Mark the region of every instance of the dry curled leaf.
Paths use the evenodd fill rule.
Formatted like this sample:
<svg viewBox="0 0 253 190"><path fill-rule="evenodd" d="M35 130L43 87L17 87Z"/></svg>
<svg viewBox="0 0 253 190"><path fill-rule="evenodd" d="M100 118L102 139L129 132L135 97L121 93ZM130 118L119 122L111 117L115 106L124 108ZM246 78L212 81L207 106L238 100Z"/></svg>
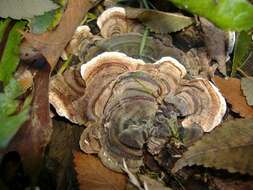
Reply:
<svg viewBox="0 0 253 190"><path fill-rule="evenodd" d="M229 179L225 180L225 179L214 178L213 182L212 182L216 189L219 190L253 190L253 180L239 180Z"/></svg>
<svg viewBox="0 0 253 190"><path fill-rule="evenodd" d="M129 19L136 19L138 20L148 27L153 31L157 33L165 33L176 32L181 30L187 27L193 23L193 19L179 14L165 12L154 10L146 9L126 8L126 14Z"/></svg>
<svg viewBox="0 0 253 190"><path fill-rule="evenodd" d="M127 179L125 175L118 173L112 171L103 166L99 159L94 156L78 152L74 152L74 157L75 169L77 173L77 177L79 184L79 186L80 190L124 190L126 186Z"/></svg>
<svg viewBox="0 0 253 190"><path fill-rule="evenodd" d="M213 79L215 83L218 87L226 99L232 106L232 110L237 113L239 113L242 117L249 118L253 118L253 108L247 104L246 100L241 90L240 80L235 78L224 79L219 77L214 77Z"/></svg>
<svg viewBox="0 0 253 190"><path fill-rule="evenodd" d="M243 93L246 97L246 98L248 105L253 106L253 77L249 77L245 78L242 78L241 81L241 86Z"/></svg>
<svg viewBox="0 0 253 190"><path fill-rule="evenodd" d="M176 172L185 166L199 165L203 165L206 167L213 167L217 169L225 169L231 172L239 172L243 174L249 173L247 174L253 175L253 119L237 119L239 120L234 120L224 123L223 126L218 128L211 133L205 136L182 155L184 156L176 162L172 171Z"/></svg>
<svg viewBox="0 0 253 190"><path fill-rule="evenodd" d="M87 13L90 8L96 3L96 1L84 0L69 0L68 3L67 9L66 9L58 26L55 30L38 35L31 33L22 33L26 39L25 43L30 43L33 48L37 50L46 57L52 68L55 66L65 47L70 40L74 33L76 28L82 20L85 13ZM26 51L21 53L26 54ZM27 45L22 45L25 46Z"/></svg>

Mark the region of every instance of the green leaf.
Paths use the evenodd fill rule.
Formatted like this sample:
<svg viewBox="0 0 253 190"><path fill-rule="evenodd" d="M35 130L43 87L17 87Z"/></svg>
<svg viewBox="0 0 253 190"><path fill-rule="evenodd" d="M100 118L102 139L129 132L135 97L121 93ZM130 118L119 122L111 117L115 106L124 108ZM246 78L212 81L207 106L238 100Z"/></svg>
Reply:
<svg viewBox="0 0 253 190"><path fill-rule="evenodd" d="M211 21L219 27L224 29L238 31L247 31L253 28L253 6L249 1L245 0L169 0L173 3L180 8L188 11L194 14L205 17Z"/></svg>
<svg viewBox="0 0 253 190"><path fill-rule="evenodd" d="M60 5L61 5L61 7L55 10L50 11L46 12L42 15L33 17L30 21L30 27L32 32L38 34L43 33L49 30L51 30L57 26L63 14L64 10L64 6L66 2L66 0L55 0L54 2Z"/></svg>
<svg viewBox="0 0 253 190"><path fill-rule="evenodd" d="M23 93L22 90L22 89L18 81L13 79L11 79L7 86L6 85L4 89L5 95L9 98L14 99L21 95Z"/></svg>
<svg viewBox="0 0 253 190"><path fill-rule="evenodd" d="M14 99L16 98L22 94L22 89L20 85L15 79L11 79L9 83L5 86L4 91L4 93L0 93L0 117L7 116L14 113L16 110L18 106L19 102L16 100Z"/></svg>
<svg viewBox="0 0 253 190"><path fill-rule="evenodd" d="M248 105L253 106L253 77L245 77L247 78L242 78L241 81L241 87L243 92L246 97L246 98Z"/></svg>
<svg viewBox="0 0 253 190"><path fill-rule="evenodd" d="M31 20L30 26L32 33L36 33L39 34L47 31L50 25L53 21L55 17L55 10L47 12L46 13L40 16L36 16L33 18Z"/></svg>
<svg viewBox="0 0 253 190"><path fill-rule="evenodd" d="M0 80L4 82L4 84L8 84L9 81L12 77L13 72L15 71L17 66L19 62L19 46L21 42L22 38L22 35L17 31L19 30L23 30L26 24L26 22L22 21L18 21L13 27L8 36L8 39L4 49L3 54L0 61Z"/></svg>
<svg viewBox="0 0 253 190"><path fill-rule="evenodd" d="M3 117L0 114L0 124L1 122L0 129L0 148L5 148L8 144L11 139L16 133L21 125L28 119L28 114L29 108L26 108L21 112L15 115Z"/></svg>
<svg viewBox="0 0 253 190"><path fill-rule="evenodd" d="M2 0L0 2L0 17L1 17L5 18L10 17L14 19L24 19L31 18L34 16L40 15L44 14L44 13L55 9L58 8L58 5L49 0Z"/></svg>
<svg viewBox="0 0 253 190"><path fill-rule="evenodd" d="M226 122L209 134L205 135L202 139L198 141L183 154L182 158L177 161L173 167L172 172L176 172L185 166L199 165L203 165L206 167L213 167L217 169L225 169L231 172L239 172L244 174L247 173L253 175L253 119L238 119Z"/></svg>
<svg viewBox="0 0 253 190"><path fill-rule="evenodd" d="M2 41L2 38L6 28L10 22L12 20L8 19L3 19L5 20L0 20L0 41Z"/></svg>
<svg viewBox="0 0 253 190"><path fill-rule="evenodd" d="M250 35L246 32L241 32L240 34L239 32L236 42L235 47L233 60L232 71L231 76L235 76L236 73L238 68L242 68L244 64L245 64L247 59L250 55L252 52L252 44L251 35Z"/></svg>
<svg viewBox="0 0 253 190"><path fill-rule="evenodd" d="M4 94L1 93L0 96L0 116L6 116L12 114L16 111L18 104L19 103L15 100L9 98Z"/></svg>
<svg viewBox="0 0 253 190"><path fill-rule="evenodd" d="M16 112L19 105L19 101L15 99L22 94L22 89L20 85L15 79L11 79L9 83L5 86L4 91L4 93L0 93L0 144L0 148L4 148L8 144L10 140L15 134L23 122L27 120L28 118L29 105L31 101L30 102L30 97L27 98L24 103L23 108L20 112L14 115L12 115Z"/></svg>

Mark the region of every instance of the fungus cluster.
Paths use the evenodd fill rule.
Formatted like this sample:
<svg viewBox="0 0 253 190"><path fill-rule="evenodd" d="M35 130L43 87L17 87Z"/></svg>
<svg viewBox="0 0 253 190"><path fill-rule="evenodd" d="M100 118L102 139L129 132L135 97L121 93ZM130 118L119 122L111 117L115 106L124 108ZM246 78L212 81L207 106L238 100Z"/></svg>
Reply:
<svg viewBox="0 0 253 190"><path fill-rule="evenodd" d="M103 12L96 21L101 32L101 36L92 35L88 26L80 26L69 45L71 53L80 57L82 65L71 67L62 74L54 76L50 83L49 99L58 114L65 117L74 123L87 126L80 137L80 146L83 151L90 154L97 154L106 166L116 171L121 171L124 158L129 169L133 171L137 170L143 161L143 149L146 144L150 153L154 155L158 154L162 147L177 130L183 133L179 133L188 137L189 142L193 141L205 132L209 132L221 122L226 110L226 103L219 91L209 80L198 77L203 76L207 78L210 68L206 59L206 64L195 58L199 52L190 51L185 53L173 46L171 40L166 44L152 37L148 37L144 53L140 57L139 48L143 36L134 32L143 31L143 26L133 19L129 19L124 8L114 7ZM172 124L175 118L178 125L173 126ZM172 129L176 126L179 129Z"/></svg>
<svg viewBox="0 0 253 190"><path fill-rule="evenodd" d="M135 20L127 18L126 10L124 8L120 7L114 7L106 10L98 17L97 24L100 29L101 35L105 38L109 38L113 36L118 35L125 33L134 32L140 32L144 30L143 26L137 23Z"/></svg>
<svg viewBox="0 0 253 190"><path fill-rule="evenodd" d="M204 132L209 132L219 124L225 112L226 108L225 100L217 89L211 82L206 79L199 78L191 80L184 79L186 72L185 67L172 57L164 57L154 63L146 63L139 59L132 58L122 53L116 52L107 52L100 54L81 66L81 75L75 74L76 78L72 77L72 81L71 86L66 85L65 92L59 93L59 89L54 85L57 80L64 80L57 77L51 81L50 97L50 101L54 106L59 114L67 118L74 123L83 124L87 126L80 139L80 146L83 151L87 153L96 153L107 167L117 171L121 170L123 158L131 170L137 170L142 163L143 155L143 146L157 136L167 138L167 129L159 128L154 124L160 112L166 112L167 118L171 115L181 116L182 120L182 126L185 128L191 128L193 124L199 125ZM79 68L68 72L75 73ZM84 82L79 82L81 77ZM160 109L164 107L167 109Z"/></svg>

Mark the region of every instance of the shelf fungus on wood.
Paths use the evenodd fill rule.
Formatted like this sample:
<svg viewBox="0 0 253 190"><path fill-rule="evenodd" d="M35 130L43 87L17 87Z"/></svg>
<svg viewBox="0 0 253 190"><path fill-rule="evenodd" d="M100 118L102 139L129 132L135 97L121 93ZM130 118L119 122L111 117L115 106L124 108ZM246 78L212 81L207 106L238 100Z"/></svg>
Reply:
<svg viewBox="0 0 253 190"><path fill-rule="evenodd" d="M85 82L82 93L75 96L76 98L67 100L67 96L76 92L66 92L72 89L68 86L64 95L57 95L56 87L51 84L51 92L50 101L56 109L60 109L59 114L78 124L81 117L87 127L81 136L80 141L80 146L83 151L87 153L97 153L104 165L116 171L121 171L123 158L124 158L130 170L135 171L142 165L143 155L143 148L145 144L150 145L149 149L156 149L159 153L159 148L156 147L156 139L163 144L173 133L169 122L164 121L179 116L183 118L180 130L184 129L188 130L195 124L201 127L204 132L210 131L219 124L226 110L226 106L225 101L218 90L212 83L205 79L198 78L193 80L188 80L184 79L186 72L185 67L172 57L164 57L152 64L148 64L141 60L132 58L122 53L116 52L106 52L100 54L81 66L81 74L82 78ZM72 113L75 113L79 115L70 115L69 107ZM60 100L63 96L66 100ZM61 107L63 105L65 112Z"/></svg>

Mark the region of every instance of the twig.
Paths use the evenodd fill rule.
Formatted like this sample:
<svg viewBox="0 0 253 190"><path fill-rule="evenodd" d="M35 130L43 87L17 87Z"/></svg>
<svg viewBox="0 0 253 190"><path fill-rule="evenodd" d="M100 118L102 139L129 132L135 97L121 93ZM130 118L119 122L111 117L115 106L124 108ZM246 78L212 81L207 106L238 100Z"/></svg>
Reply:
<svg viewBox="0 0 253 190"><path fill-rule="evenodd" d="M249 77L244 71L239 68L237 68L237 71L245 77L249 78L247 77Z"/></svg>

